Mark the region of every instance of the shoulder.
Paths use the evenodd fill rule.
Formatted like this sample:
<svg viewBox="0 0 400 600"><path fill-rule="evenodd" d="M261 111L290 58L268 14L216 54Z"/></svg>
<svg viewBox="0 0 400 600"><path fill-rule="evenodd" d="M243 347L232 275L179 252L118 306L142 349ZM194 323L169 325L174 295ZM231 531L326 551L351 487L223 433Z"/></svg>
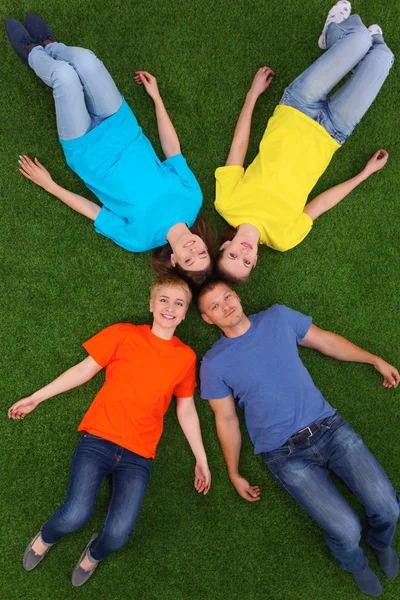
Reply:
<svg viewBox="0 0 400 600"><path fill-rule="evenodd" d="M195 361L197 357L196 358L196 354L192 348L188 345L181 341L178 337L174 336L173 340L174 342L174 347L178 350L186 357L188 361Z"/></svg>

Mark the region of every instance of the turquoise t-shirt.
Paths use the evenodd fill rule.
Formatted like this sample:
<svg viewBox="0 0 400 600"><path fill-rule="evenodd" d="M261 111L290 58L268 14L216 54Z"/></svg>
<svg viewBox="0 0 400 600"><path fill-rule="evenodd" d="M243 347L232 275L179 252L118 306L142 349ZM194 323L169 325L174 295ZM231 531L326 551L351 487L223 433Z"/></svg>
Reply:
<svg viewBox="0 0 400 600"><path fill-rule="evenodd" d="M117 112L83 136L73 140L61 141L67 163L85 183L88 188L99 198L103 206L94 223L95 230L131 252L145 251L165 244L167 231L176 223L183 222L189 227L193 225L202 204L202 193L199 185L182 154L175 155L162 162L158 158L150 142L144 134L128 104L123 100L121 107Z"/></svg>

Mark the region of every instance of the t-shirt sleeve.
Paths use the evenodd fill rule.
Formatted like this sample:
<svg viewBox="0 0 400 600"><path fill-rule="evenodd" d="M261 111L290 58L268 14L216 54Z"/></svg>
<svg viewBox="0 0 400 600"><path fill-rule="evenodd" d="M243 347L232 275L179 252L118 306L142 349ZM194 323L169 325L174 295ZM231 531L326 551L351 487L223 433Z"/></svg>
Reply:
<svg viewBox="0 0 400 600"><path fill-rule="evenodd" d="M242 178L244 174L244 168L241 166L236 166L232 165L217 168L215 172L216 184L216 197L215 204L218 211L218 206L221 206L228 200L237 184Z"/></svg>
<svg viewBox="0 0 400 600"><path fill-rule="evenodd" d="M131 235L128 230L128 220L117 215L105 207L103 206L100 212L94 222L95 231L109 238L122 247L129 249L132 244Z"/></svg>
<svg viewBox="0 0 400 600"><path fill-rule="evenodd" d="M83 343L83 346L88 353L97 363L103 367L107 366L114 357L117 349L124 335L125 324L120 323L118 324L112 325L104 329Z"/></svg>
<svg viewBox="0 0 400 600"><path fill-rule="evenodd" d="M299 218L291 228L285 234L283 243L281 248L275 248L284 252L285 251L291 249L298 245L308 234L311 230L313 225L313 221L310 216L306 212L302 212Z"/></svg>
<svg viewBox="0 0 400 600"><path fill-rule="evenodd" d="M175 387L173 393L176 397L181 398L188 398L192 396L197 385L196 380L196 356L193 352L193 356L189 367L179 383Z"/></svg>
<svg viewBox="0 0 400 600"><path fill-rule="evenodd" d="M191 170L187 164L185 157L181 154L177 154L166 159L162 164L167 171L177 176L183 184L187 187L193 187L200 188L196 178Z"/></svg>
<svg viewBox="0 0 400 600"><path fill-rule="evenodd" d="M300 343L307 333L312 323L312 316L307 316L302 313L292 309L283 305L275 305L278 307L281 314L295 335L297 344Z"/></svg>
<svg viewBox="0 0 400 600"><path fill-rule="evenodd" d="M211 361L206 358L204 358L201 364L200 371L200 380L201 388L200 392L201 398L205 400L225 398L231 394L232 390L223 380L220 373L218 373L216 368L213 366Z"/></svg>

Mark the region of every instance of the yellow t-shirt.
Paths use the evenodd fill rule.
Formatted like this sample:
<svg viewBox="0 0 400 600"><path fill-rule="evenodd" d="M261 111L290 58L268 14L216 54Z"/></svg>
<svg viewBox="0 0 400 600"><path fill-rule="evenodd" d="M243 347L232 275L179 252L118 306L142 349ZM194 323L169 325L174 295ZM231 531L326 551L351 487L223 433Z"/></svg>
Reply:
<svg viewBox="0 0 400 600"><path fill-rule="evenodd" d="M340 146L320 124L296 109L285 105L278 105L269 121L260 144L259 153L246 171L240 166L227 166L218 168L215 173L216 181L216 195L215 208L228 223L235 227L245 223L255 226L260 232L260 243L280 251L285 251L299 244L311 230L313 221L303 210L310 192L327 167L334 153Z"/></svg>

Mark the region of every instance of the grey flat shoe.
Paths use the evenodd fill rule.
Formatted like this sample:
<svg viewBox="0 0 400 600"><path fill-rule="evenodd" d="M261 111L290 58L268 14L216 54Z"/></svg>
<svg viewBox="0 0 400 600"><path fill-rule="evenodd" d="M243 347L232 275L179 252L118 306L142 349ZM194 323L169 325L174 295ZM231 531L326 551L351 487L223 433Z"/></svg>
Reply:
<svg viewBox="0 0 400 600"><path fill-rule="evenodd" d="M87 553L92 542L97 538L98 534L96 533L91 536L90 540L80 558L73 572L72 577L72 585L75 587L79 587L83 585L92 575L96 568L97 568L98 562L96 562L94 568L90 570L83 569L80 565L82 561Z"/></svg>
<svg viewBox="0 0 400 600"><path fill-rule="evenodd" d="M38 554L33 551L32 547L40 535L41 537L41 530L36 535L31 541L26 548L24 553L23 562L23 566L26 571L29 571L35 568L48 552L54 544L49 544L47 548L43 554Z"/></svg>

